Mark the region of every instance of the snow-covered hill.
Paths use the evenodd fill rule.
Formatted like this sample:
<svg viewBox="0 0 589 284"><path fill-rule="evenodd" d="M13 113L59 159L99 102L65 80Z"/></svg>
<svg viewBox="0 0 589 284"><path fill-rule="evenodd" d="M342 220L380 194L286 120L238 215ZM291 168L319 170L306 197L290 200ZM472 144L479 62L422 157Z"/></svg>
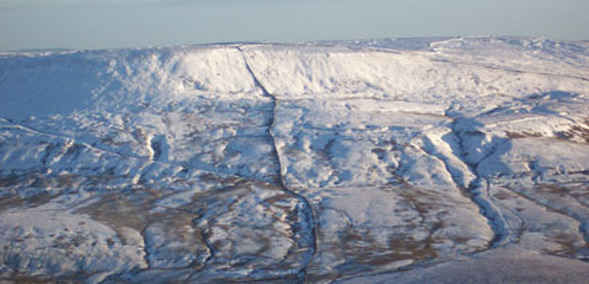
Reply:
<svg viewBox="0 0 589 284"><path fill-rule="evenodd" d="M499 279L518 281L552 280L574 272L570 282L589 278L589 42L555 42L543 38L471 38L382 40L299 44L235 44L185 47L73 52L5 53L0 56L0 279L10 281L155 282L275 281L280 282L385 281L393 279L408 282L432 279L469 281L459 263L467 263L470 271L493 271ZM545 266L553 267L562 273L547 272ZM528 274L517 273L524 268L533 270Z"/></svg>

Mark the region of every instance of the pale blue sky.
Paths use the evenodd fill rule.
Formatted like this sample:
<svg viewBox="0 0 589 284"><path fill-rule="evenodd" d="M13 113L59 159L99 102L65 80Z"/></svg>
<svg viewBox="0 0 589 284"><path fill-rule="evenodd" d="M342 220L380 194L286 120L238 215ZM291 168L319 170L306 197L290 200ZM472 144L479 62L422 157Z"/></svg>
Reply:
<svg viewBox="0 0 589 284"><path fill-rule="evenodd" d="M0 0L0 50L59 48L87 49L212 43L217 42L254 41L282 42L393 37L422 37L429 36L488 35L543 36L555 39L589 39L589 0L357 0L122 0Z"/></svg>

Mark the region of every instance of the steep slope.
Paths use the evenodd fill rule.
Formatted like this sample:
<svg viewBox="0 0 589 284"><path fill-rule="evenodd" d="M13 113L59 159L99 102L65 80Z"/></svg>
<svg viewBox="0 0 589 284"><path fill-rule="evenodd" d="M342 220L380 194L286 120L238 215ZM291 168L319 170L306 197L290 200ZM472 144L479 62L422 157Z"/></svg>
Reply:
<svg viewBox="0 0 589 284"><path fill-rule="evenodd" d="M544 39L508 38L456 38L448 39L387 40L289 45L255 44L51 53L13 53L0 56L0 240L0 276L6 280L55 280L93 282L140 282L261 280L290 282L373 281L387 278L362 278L385 272L416 271L438 274L445 269L426 269L421 266L450 266L465 258L486 272L494 260L515 258L504 248L513 249L523 262L553 262L561 256L568 269L582 271L589 256L589 47L581 42L555 42ZM410 283L416 274L384 274Z"/></svg>

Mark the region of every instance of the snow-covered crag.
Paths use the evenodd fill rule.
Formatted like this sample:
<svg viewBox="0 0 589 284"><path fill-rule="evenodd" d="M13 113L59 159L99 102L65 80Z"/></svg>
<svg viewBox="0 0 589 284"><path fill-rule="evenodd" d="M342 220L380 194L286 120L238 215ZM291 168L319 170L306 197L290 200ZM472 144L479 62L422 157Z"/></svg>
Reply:
<svg viewBox="0 0 589 284"><path fill-rule="evenodd" d="M286 282L379 281L476 280L476 269L518 281L556 278L576 282L589 278L589 43L520 38L454 38L450 39L387 40L282 45L268 44L238 44L150 49L40 53L1 53L0 59L0 280L21 281L129 282L134 283L244 281L252 280ZM533 269L524 277L517 271Z"/></svg>

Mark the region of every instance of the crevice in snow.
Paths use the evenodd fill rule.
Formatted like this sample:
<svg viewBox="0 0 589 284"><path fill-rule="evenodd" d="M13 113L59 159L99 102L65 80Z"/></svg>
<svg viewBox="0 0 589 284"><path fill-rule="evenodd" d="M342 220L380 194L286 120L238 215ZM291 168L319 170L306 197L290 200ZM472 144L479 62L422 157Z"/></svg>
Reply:
<svg viewBox="0 0 589 284"><path fill-rule="evenodd" d="M475 163L469 162L465 156L466 151L465 146L465 130L457 128L457 123L467 118L456 118L450 125L452 131L458 140L459 152L454 154L464 162L475 176L476 178L470 182L467 189L472 201L479 206L481 214L486 218L494 233L494 237L491 241L489 245L492 248L503 246L511 241L512 236L502 211L498 206L494 204L489 194L489 181L480 175L477 170L478 164L493 153L496 149L491 149L486 155L486 157L481 159ZM472 125L474 131L475 131L474 126L476 125Z"/></svg>
<svg viewBox="0 0 589 284"><path fill-rule="evenodd" d="M212 260L215 258L215 251L209 239L210 239L206 231L201 229L199 232L202 241L206 247L209 253L209 254L206 258L203 263L203 266L206 266ZM203 217L198 217L200 218L195 219L195 222L199 222L199 220Z"/></svg>
<svg viewBox="0 0 589 284"><path fill-rule="evenodd" d="M147 267L143 270L147 270L152 268L152 266L150 262L150 257L149 246L147 242L148 239L146 235L146 231L148 227L149 226L145 226L140 232L140 234L143 239L143 245L142 249L143 251L143 255L144 261Z"/></svg>
<svg viewBox="0 0 589 284"><path fill-rule="evenodd" d="M479 177L476 182L477 182L477 186L471 186L470 190L473 194L473 200L479 205L484 216L489 220L495 234L493 239L490 244L490 247L495 248L503 246L514 241L514 237L516 234L510 228L502 210L501 207L493 202L493 198L490 194L491 184L489 180L485 178Z"/></svg>
<svg viewBox="0 0 589 284"><path fill-rule="evenodd" d="M478 135L482 136L487 135L478 131L478 123L474 119L464 118L457 118L452 125L453 131L460 140L461 158L471 169L471 170L477 177L469 186L470 191L473 195L473 200L481 207L481 211L488 219L496 235L492 243L492 247L497 247L518 241L526 222L519 213L512 210L503 205L492 196L492 176L485 176L480 173L480 165L494 155L500 155L501 148L511 148L512 139L497 137L490 139L487 138L486 147L481 147L477 149L466 149L465 140L469 135L471 139ZM579 222L579 231L583 237L585 243L589 243L589 223L587 222L585 213L579 213L577 210L564 207L555 206L533 195L525 190L519 190L512 188L504 184L501 188L508 191L529 202L549 212L565 216L573 219ZM529 171L530 178L536 186L541 182L542 176L541 171L537 169L537 165L529 160L526 165ZM521 227L515 226L510 226L507 220L511 217L519 219L523 225ZM575 208L580 208L584 205L578 200L570 201L579 204ZM464 126L459 129L457 126L459 122ZM466 158L467 153L471 155L470 159ZM485 127L494 126L486 123ZM479 154L474 153L480 150Z"/></svg>
<svg viewBox="0 0 589 284"><path fill-rule="evenodd" d="M307 280L307 269L315 256L318 246L317 225L313 210L309 201L302 195L288 188L284 180L284 175L286 171L280 155L273 130L275 126L275 114L279 101L276 97L268 91L255 74L252 69L242 47L238 46L235 48L242 54L244 63L247 70L250 74L255 84L262 92L264 96L269 98L272 100L273 106L270 116L270 120L267 133L272 143L273 149L273 153L279 166L279 170L277 178L278 184L283 191L299 200L303 206L300 210L299 214L303 214L302 222L300 222L303 228L294 228L293 230L295 233L299 230L307 231L310 235L310 246L311 254L305 261L299 273L299 277L306 282Z"/></svg>
<svg viewBox="0 0 589 284"><path fill-rule="evenodd" d="M434 143L430 138L426 137L424 139L425 144L424 147L421 147L421 150L434 158L438 160L443 164L446 171L449 175L451 177L452 181L457 188L462 189L468 187L468 182L465 177L466 175L470 174L470 171L465 173L460 171L459 169L455 169L450 163L449 158L435 148Z"/></svg>

